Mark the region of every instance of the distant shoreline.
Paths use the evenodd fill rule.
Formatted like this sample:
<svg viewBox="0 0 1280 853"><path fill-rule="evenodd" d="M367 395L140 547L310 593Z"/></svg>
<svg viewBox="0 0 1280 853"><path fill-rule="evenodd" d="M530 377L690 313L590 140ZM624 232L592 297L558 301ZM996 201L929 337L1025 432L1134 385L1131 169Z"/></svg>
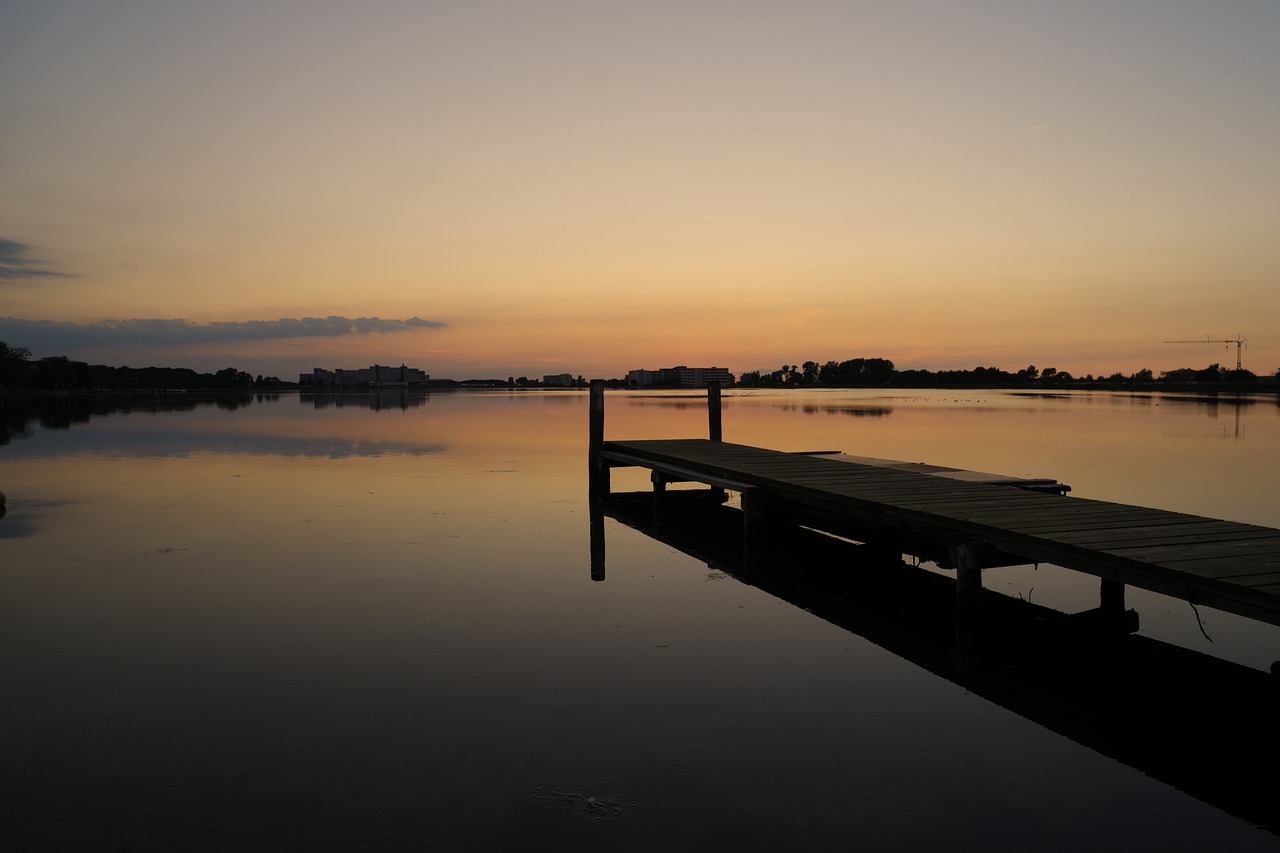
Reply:
<svg viewBox="0 0 1280 853"><path fill-rule="evenodd" d="M1280 395L1280 381L1271 378L1241 382L1188 382L1168 383L1157 381L1138 383L1076 382L1052 385L983 383L967 384L905 384L779 387L734 385L722 388L727 393L738 391L767 392L834 392L855 390L880 391L970 390L1005 391L1020 395L1042 397L1068 394L1072 392L1105 392L1135 394L1257 395ZM0 391L0 398L118 397L251 397L290 395L369 395L402 393L415 395L437 393L586 392L586 387L525 386L521 387L465 385L458 384L426 387L324 388L289 387L268 389L230 389L208 388L186 389L12 389ZM612 390L669 396L674 392L698 393L706 388L648 386L641 388L619 384L606 386Z"/></svg>

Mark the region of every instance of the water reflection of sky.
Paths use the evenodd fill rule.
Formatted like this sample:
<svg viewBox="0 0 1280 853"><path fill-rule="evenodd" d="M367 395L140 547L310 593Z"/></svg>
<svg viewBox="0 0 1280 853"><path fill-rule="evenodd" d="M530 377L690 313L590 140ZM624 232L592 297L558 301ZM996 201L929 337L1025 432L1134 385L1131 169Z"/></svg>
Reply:
<svg viewBox="0 0 1280 853"><path fill-rule="evenodd" d="M4 451L5 458L42 457L91 452L125 456L182 456L196 452L340 458L392 454L419 456L443 452L445 445L418 434L389 434L383 429L351 429L361 415L400 414L427 404L428 395L332 395L318 401L309 398L257 399L252 397L171 401L123 400L83 406L64 413L47 414L34 409L15 427L11 446ZM319 409L350 410L329 418L317 416ZM290 403L306 406L304 411L283 409Z"/></svg>
<svg viewBox="0 0 1280 853"><path fill-rule="evenodd" d="M645 849L734 846L745 849L1085 847L1102 834L1124 846L1270 847L1272 838L948 683L841 629L621 525L608 524L608 581L589 579L585 395L459 393L404 409L306 405L292 397L240 407L108 414L0 447L0 484L11 510L0 522L1 666L12 702L0 704L0 784L19 813L82 840L104 828L179 850L197 829L208 847L435 846ZM1274 409L1249 407L1242 441L1168 437L1212 432L1205 406L1086 400L1015 400L996 393L887 395L882 391L767 399L725 397L725 439L788 449L826 449L1062 479L1092 497L1141 496L1153 505L1280 521L1267 494L1276 474ZM1274 658L1276 636L1202 609L1213 643L1205 642L1185 602L1131 596L1145 628L1255 667ZM605 432L614 439L705 435L705 402L667 404L609 394ZM1051 605L1096 605L1096 582L1023 566L988 576L989 587ZM536 791L586 792L636 804L625 820L590 824L536 800ZM822 407L892 408L885 417L826 416Z"/></svg>
<svg viewBox="0 0 1280 853"><path fill-rule="evenodd" d="M354 440L339 436L301 436L204 433L166 429L166 425L156 424L149 428L139 428L135 423L64 431L37 433L27 442L5 450L4 457L14 459L47 457L83 453L95 453L114 456L153 457L181 457L196 453L241 454L338 458L393 454L421 456L444 452L448 448L442 444L379 440Z"/></svg>

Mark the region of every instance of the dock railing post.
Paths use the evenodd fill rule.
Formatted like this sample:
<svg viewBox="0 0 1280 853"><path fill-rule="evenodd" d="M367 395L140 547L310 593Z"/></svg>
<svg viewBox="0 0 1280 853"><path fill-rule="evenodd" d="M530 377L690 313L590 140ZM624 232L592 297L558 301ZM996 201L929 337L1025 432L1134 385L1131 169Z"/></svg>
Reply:
<svg viewBox="0 0 1280 853"><path fill-rule="evenodd" d="M713 441L722 441L721 392L721 388L718 382L710 382L708 386L708 410L709 438Z"/></svg>

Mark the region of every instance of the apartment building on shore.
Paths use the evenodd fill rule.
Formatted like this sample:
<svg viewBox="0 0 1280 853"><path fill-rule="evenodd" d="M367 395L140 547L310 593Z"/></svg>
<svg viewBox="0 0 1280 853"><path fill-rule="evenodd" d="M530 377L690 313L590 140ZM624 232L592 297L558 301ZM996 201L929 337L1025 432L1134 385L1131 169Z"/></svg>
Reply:
<svg viewBox="0 0 1280 853"><path fill-rule="evenodd" d="M332 371L317 367L309 374L300 374L299 385L305 386L335 388L363 388L410 387L427 384L431 377L422 370L402 365L398 367L375 365L359 369L337 369Z"/></svg>
<svg viewBox="0 0 1280 853"><path fill-rule="evenodd" d="M638 369L629 371L627 375L627 384L636 387L653 387L657 386L699 388L714 383L726 387L734 384L736 377L725 368L717 367L698 367L692 368L682 365L674 367L651 370Z"/></svg>

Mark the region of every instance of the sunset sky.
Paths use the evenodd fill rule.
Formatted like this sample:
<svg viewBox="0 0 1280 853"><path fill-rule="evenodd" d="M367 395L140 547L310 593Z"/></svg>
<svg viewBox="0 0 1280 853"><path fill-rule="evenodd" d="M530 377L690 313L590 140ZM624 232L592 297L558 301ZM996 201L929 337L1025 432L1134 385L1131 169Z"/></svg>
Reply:
<svg viewBox="0 0 1280 853"><path fill-rule="evenodd" d="M1280 368L1280 10L1275 0L805 2L513 0L320 2L295 0L3 0L0 16L0 341L95 363L225 368L292 378L309 369L408 363L437 377L466 378L567 372L592 377L681 364L771 370L784 363L883 356L901 368L1054 367L1078 374L1235 363L1235 344L1163 344L1170 339L1247 337L1246 367L1265 374Z"/></svg>

